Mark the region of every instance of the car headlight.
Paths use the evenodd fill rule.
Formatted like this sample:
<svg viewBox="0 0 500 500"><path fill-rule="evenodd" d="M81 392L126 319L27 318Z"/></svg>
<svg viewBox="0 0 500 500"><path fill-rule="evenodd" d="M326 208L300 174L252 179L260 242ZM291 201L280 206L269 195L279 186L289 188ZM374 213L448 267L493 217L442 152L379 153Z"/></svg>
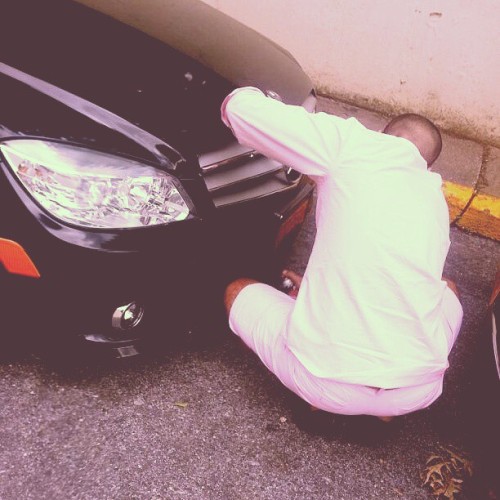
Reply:
<svg viewBox="0 0 500 500"><path fill-rule="evenodd" d="M0 149L9 166L24 186L40 205L57 218L76 225L97 228L127 228L157 225L186 219L189 215L191 202L182 189L177 179L165 172L132 160L75 146L52 142L28 139L19 139L1 143Z"/></svg>

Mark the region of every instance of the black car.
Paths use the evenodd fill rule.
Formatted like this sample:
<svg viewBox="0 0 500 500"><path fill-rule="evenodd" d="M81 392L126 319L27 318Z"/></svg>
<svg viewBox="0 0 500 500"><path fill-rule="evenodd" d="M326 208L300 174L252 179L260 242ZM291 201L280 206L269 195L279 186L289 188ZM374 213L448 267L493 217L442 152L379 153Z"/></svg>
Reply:
<svg viewBox="0 0 500 500"><path fill-rule="evenodd" d="M168 339L203 326L219 312L222 289L229 279L244 275L276 283L284 245L301 223L311 202L312 182L291 169L238 144L220 119L220 106L225 96L237 86L252 85L279 95L284 102L314 110L316 99L310 80L290 54L266 38L197 0L145 0L132 2L96 0L2 0L1 5L0 56L0 289L3 339L27 330L44 339L56 333L59 340L80 339L85 344L110 346L117 356L132 356L148 340Z"/></svg>

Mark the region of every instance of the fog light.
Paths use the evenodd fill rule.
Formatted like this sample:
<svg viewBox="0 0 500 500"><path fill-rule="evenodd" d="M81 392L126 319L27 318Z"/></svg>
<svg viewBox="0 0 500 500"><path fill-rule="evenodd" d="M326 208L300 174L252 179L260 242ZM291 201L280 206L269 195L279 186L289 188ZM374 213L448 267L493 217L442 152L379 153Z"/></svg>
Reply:
<svg viewBox="0 0 500 500"><path fill-rule="evenodd" d="M119 307L114 311L112 318L112 324L113 328L121 330L129 330L137 326L141 321L143 317L144 313L144 308L140 305L133 301L132 303Z"/></svg>

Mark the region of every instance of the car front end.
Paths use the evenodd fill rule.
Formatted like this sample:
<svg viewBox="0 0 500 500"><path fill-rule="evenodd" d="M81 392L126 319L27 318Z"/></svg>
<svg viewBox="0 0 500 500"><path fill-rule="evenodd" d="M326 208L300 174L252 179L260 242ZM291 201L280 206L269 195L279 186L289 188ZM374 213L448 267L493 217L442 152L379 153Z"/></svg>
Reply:
<svg viewBox="0 0 500 500"><path fill-rule="evenodd" d="M218 117L221 100L237 86L249 84L278 93L284 101L314 109L315 99L310 81L290 55L267 40L199 2L148 0L135 9L108 11L116 3L89 1L90 8L69 0L11 0L4 7L5 26L0 35L4 50L0 64L0 185L2 216L0 223L0 285L2 289L5 331L28 330L43 338L74 339L93 345L110 347L117 356L136 355L142 345L205 327L220 312L223 287L230 279L245 275L272 282L276 281L284 250L303 220L312 200L312 184L307 178L236 143ZM159 29L154 9L160 4L172 14ZM215 26L227 34L210 46ZM231 47L230 40L235 31L241 34L241 46Z"/></svg>

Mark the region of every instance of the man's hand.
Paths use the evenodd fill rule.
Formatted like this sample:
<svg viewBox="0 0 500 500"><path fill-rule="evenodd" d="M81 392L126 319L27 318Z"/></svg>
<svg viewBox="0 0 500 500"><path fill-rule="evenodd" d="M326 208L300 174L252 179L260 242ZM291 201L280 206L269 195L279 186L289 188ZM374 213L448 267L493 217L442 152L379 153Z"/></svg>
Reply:
<svg viewBox="0 0 500 500"><path fill-rule="evenodd" d="M293 287L287 292L286 293L290 296L294 298L296 297L300 288L303 277L294 272L286 269L282 271L282 277L291 281L293 285Z"/></svg>

